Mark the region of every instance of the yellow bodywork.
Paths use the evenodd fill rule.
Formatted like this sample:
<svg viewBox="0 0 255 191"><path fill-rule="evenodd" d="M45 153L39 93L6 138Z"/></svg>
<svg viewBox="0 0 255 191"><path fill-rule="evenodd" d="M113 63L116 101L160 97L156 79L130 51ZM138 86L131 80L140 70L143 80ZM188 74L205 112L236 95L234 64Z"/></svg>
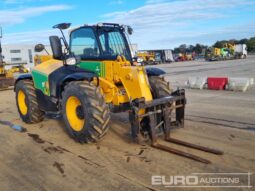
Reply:
<svg viewBox="0 0 255 191"><path fill-rule="evenodd" d="M40 55L35 55L34 60L35 66L36 66L51 59L52 59L52 55L42 55L38 56Z"/></svg>
<svg viewBox="0 0 255 191"><path fill-rule="evenodd" d="M100 61L104 66L105 70L104 75L99 77L99 85L103 94L105 98L106 103L111 103L116 106L120 105L124 103L128 103L132 100L139 98L143 98L147 101L153 100L146 72L144 66L132 66L130 62L126 60L123 56L119 56L116 61ZM63 62L59 60L50 59L34 67L32 73L36 71L46 76L47 76L54 71L62 66L63 66ZM45 88L49 88L48 86L49 82L45 81ZM81 61L86 63L93 64L93 61ZM97 81L95 78L94 82L97 83ZM47 78L44 79L47 80Z"/></svg>
<svg viewBox="0 0 255 191"><path fill-rule="evenodd" d="M155 61L155 54L152 52L138 52L137 55L137 57L141 58L145 61Z"/></svg>
<svg viewBox="0 0 255 191"><path fill-rule="evenodd" d="M29 70L23 65L20 65L16 66L12 66L12 68L8 70L8 73L29 73Z"/></svg>
<svg viewBox="0 0 255 191"><path fill-rule="evenodd" d="M51 59L50 59L46 61L41 64L37 65L32 69L38 71L41 73L43 73L43 74L48 76L50 74L54 71L63 66L63 62L59 60Z"/></svg>
<svg viewBox="0 0 255 191"><path fill-rule="evenodd" d="M213 50L213 54L216 56L220 56L221 54L221 49L219 48L215 48L214 46Z"/></svg>
<svg viewBox="0 0 255 191"><path fill-rule="evenodd" d="M14 73L27 73L30 71L22 65L16 66L14 66L10 69L5 69L5 65L6 67L5 63L1 65L0 66L0 74L1 76L5 76L7 78L12 78L14 77Z"/></svg>
<svg viewBox="0 0 255 191"><path fill-rule="evenodd" d="M229 49L230 53L233 55L235 51L235 45L234 44L226 43L222 46L225 48Z"/></svg>
<svg viewBox="0 0 255 191"><path fill-rule="evenodd" d="M0 66L0 74L2 75L6 73L4 66Z"/></svg>
<svg viewBox="0 0 255 191"><path fill-rule="evenodd" d="M99 84L105 96L105 101L108 103L113 103L113 105L119 105L123 103L126 103L137 98L145 98L145 101L149 101L152 100L152 95L150 90L150 86L147 77L144 66L131 66L130 62L120 58L116 61L103 61L106 67L106 73L105 77L99 77Z"/></svg>
<svg viewBox="0 0 255 191"><path fill-rule="evenodd" d="M13 72L10 70L5 69L5 65L0 65L0 76L3 76L7 78L13 78Z"/></svg>

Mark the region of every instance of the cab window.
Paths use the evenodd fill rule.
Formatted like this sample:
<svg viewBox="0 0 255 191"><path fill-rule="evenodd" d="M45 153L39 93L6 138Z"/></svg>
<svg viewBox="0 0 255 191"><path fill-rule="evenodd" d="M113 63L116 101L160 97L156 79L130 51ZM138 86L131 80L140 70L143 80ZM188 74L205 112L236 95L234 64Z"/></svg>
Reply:
<svg viewBox="0 0 255 191"><path fill-rule="evenodd" d="M72 33L70 37L71 39L71 51L73 54L81 56L82 59L96 58L99 57L100 53L97 41L93 29L89 28L82 28L72 32Z"/></svg>

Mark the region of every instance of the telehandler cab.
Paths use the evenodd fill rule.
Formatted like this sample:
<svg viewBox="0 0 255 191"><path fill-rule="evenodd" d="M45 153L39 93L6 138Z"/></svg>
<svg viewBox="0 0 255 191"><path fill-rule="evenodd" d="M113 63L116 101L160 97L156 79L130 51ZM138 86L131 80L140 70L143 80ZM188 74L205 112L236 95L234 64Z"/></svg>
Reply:
<svg viewBox="0 0 255 191"><path fill-rule="evenodd" d="M60 29L62 37L53 36L49 37L53 55L49 56L47 60L35 66L31 74L21 75L16 81L15 88L18 111L23 121L27 123L37 123L43 120L44 114L51 113L61 114L65 123L66 129L70 136L79 142L83 143L96 142L104 136L109 127L110 115L110 111L115 112L128 111L131 125L131 130L133 138L139 142L150 140L153 147L199 161L205 163L211 162L200 157L171 148L157 143L158 132L163 132L165 135L165 140L174 143L217 154L223 154L219 151L170 138L170 129L176 127L183 127L184 123L184 110L186 102L184 89L172 91L169 86L162 76L165 72L156 68L146 68L142 66L134 66L128 41L127 34L132 34L133 31L131 27L117 24L105 23L101 23L91 26L85 25L70 31L70 41L69 46L62 30L70 28L70 23L62 23L52 27ZM35 47L35 50L41 51L45 48L40 44ZM171 117L174 112L175 116Z"/></svg>

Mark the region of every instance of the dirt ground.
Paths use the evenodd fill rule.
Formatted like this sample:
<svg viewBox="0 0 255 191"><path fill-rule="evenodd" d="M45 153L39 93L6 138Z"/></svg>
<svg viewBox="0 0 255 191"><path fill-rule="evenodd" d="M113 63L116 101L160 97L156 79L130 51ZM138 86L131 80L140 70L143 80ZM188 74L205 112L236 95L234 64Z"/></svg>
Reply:
<svg viewBox="0 0 255 191"><path fill-rule="evenodd" d="M152 148L148 145L138 145L133 143L130 136L130 128L127 115L123 113L119 114L112 114L111 123L111 128L103 140L96 144L83 144L75 143L64 131L64 123L60 120L47 118L41 123L34 125L24 124L19 118L15 102L15 95L13 90L0 91L0 186L1 190L103 190L171 190L162 186L151 185L151 175L158 175L172 176L181 175L189 175L193 173L255 173L255 88L244 93L238 92L200 90L186 90L188 103L186 113L185 128L172 131L172 137L225 151L223 156L214 155L166 143L168 145L205 158L211 160L212 164L207 165ZM230 75L240 77L255 77L255 57L251 57L246 60L241 60L213 63L199 61L169 64L158 66L167 72L166 78L171 81L174 87L183 86L185 81L189 76L222 75ZM2 124L8 122L23 126L28 131L22 133L14 130L7 125ZM196 188L196 190L222 190L222 188ZM246 190L249 188L226 188L226 190ZM254 175L251 175L251 185L255 186ZM194 190L194 188L178 188L178 190Z"/></svg>

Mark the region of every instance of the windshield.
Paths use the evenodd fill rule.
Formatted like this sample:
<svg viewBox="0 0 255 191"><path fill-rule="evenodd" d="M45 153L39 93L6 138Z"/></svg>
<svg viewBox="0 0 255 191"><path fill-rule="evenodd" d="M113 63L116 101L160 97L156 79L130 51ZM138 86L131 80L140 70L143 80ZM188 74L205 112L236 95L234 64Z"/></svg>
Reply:
<svg viewBox="0 0 255 191"><path fill-rule="evenodd" d="M100 54L98 44L96 38L96 37L92 28L81 28L81 29L74 31L71 35L71 41L70 45L71 47L71 51L73 54L81 56L82 59L85 59L98 58Z"/></svg>
<svg viewBox="0 0 255 191"><path fill-rule="evenodd" d="M115 58L119 55L122 55L126 57L126 59L130 60L130 57L129 50L127 49L125 40L121 32L117 29L111 28L107 30L107 28L105 28L98 30L100 43L101 44L103 51L103 55L106 56L110 57Z"/></svg>
<svg viewBox="0 0 255 191"><path fill-rule="evenodd" d="M96 35L93 29L94 28L88 28L84 27L77 30L71 33L70 39L71 39L70 43L71 51L73 54L81 56L82 59L99 59L114 60L120 55L124 55L127 60L131 60L131 56L130 51L124 36L120 29L107 27L97 29L97 33ZM99 39L99 43L98 41L97 39ZM96 36L97 34L98 38Z"/></svg>

